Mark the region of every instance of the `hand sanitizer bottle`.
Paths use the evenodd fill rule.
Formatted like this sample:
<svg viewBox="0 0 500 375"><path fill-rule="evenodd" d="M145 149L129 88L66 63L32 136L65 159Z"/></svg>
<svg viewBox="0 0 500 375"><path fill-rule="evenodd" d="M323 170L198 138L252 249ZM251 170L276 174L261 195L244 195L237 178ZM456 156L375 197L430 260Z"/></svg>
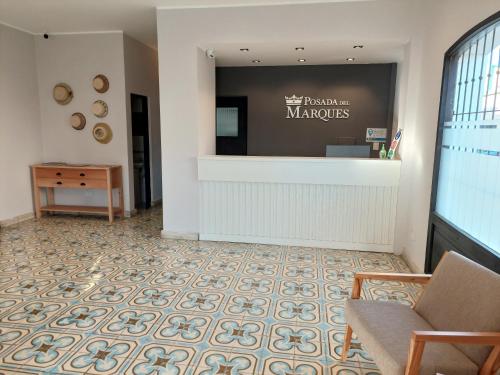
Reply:
<svg viewBox="0 0 500 375"><path fill-rule="evenodd" d="M379 152L379 158L382 159L386 159L387 155L387 152L385 148L385 144L383 143L382 142L382 147L380 151Z"/></svg>

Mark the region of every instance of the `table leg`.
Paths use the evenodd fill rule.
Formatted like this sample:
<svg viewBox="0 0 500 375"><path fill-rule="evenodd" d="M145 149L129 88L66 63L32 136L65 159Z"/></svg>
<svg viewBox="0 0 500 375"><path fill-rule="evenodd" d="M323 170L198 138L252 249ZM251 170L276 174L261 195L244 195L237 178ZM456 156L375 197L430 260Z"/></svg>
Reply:
<svg viewBox="0 0 500 375"><path fill-rule="evenodd" d="M32 168L33 190L34 201L35 215L37 219L41 218L42 214L40 207L41 207L40 198L40 190L37 184L36 168Z"/></svg>
<svg viewBox="0 0 500 375"><path fill-rule="evenodd" d="M107 180L108 210L108 214L109 222L113 224L114 219L113 206L113 195L112 186L111 173L110 169L107 169Z"/></svg>

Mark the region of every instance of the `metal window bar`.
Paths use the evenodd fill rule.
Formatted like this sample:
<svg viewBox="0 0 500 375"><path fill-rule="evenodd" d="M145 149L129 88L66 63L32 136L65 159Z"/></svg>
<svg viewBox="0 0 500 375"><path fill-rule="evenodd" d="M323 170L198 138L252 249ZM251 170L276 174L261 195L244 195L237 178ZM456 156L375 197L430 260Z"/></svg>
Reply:
<svg viewBox="0 0 500 375"><path fill-rule="evenodd" d="M496 31L496 27L493 31L491 43L491 47L489 52L490 56L490 61L488 67L488 72L487 77L488 77L486 86L485 99L485 109L489 108L488 107L488 89L490 85L491 73L491 67L493 63L493 53L495 41ZM483 119L486 119L486 110L483 115Z"/></svg>
<svg viewBox="0 0 500 375"><path fill-rule="evenodd" d="M500 111L497 107L497 99L499 91L499 86L500 66L500 46L498 50L498 55L496 67L496 78L494 95L492 119L495 119L496 115L495 112Z"/></svg>
<svg viewBox="0 0 500 375"><path fill-rule="evenodd" d="M461 93L461 83L458 81L456 84L454 103L453 102L454 107L453 114L453 120L458 120L458 114L459 110L458 109L459 104L459 100ZM459 74L460 77L463 65L463 56L459 54L457 65L458 65L457 70L457 72L461 72Z"/></svg>
<svg viewBox="0 0 500 375"><path fill-rule="evenodd" d="M483 40L481 54L481 65L480 69L478 73L479 74L478 79L479 83L478 84L478 90L475 115L475 120L478 120L479 112L480 101L481 95L481 89L483 81L483 77L484 61L486 45L486 38L487 40L486 34L482 36Z"/></svg>
<svg viewBox="0 0 500 375"><path fill-rule="evenodd" d="M472 43L470 43L469 46L467 56L467 66L465 72L465 77L464 86L465 84L464 91L463 99L462 114L462 121L466 120L464 119L465 115L464 115L467 102L467 97L470 90L469 81L469 76L471 61L472 47Z"/></svg>
<svg viewBox="0 0 500 375"><path fill-rule="evenodd" d="M498 23L484 31L464 45L456 54L454 59L457 69L457 81L455 85L453 104L452 119L455 121L468 121L494 119L500 116L500 51L500 21Z"/></svg>

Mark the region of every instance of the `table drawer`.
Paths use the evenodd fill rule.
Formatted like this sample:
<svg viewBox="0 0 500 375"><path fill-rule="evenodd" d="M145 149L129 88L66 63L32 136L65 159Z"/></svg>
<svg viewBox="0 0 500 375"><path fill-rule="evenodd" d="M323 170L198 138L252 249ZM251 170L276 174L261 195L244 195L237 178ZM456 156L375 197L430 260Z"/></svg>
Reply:
<svg viewBox="0 0 500 375"><path fill-rule="evenodd" d="M41 187L69 188L94 188L103 189L107 188L107 184L106 180L86 179L58 178L38 178L38 186Z"/></svg>
<svg viewBox="0 0 500 375"><path fill-rule="evenodd" d="M58 168L37 168L36 173L37 177L42 178L65 179L72 179L85 180L89 179L96 180L106 180L107 176L106 174L106 170L90 169L80 169Z"/></svg>

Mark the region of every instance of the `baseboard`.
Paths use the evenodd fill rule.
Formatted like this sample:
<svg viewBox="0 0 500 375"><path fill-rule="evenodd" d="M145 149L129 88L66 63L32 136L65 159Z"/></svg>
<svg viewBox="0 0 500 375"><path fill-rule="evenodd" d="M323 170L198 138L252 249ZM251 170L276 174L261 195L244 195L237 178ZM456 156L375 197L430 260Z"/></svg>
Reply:
<svg viewBox="0 0 500 375"><path fill-rule="evenodd" d="M128 218L129 218L136 215L138 211L138 210L134 208L134 209L129 211L127 210L124 211L124 216Z"/></svg>
<svg viewBox="0 0 500 375"><path fill-rule="evenodd" d="M151 207L161 206L162 204L162 200L160 197L160 199L152 201L151 202Z"/></svg>
<svg viewBox="0 0 500 375"><path fill-rule="evenodd" d="M176 232L173 231L163 230L161 232L161 238L168 239L192 240L196 241L199 240L199 234L197 233Z"/></svg>
<svg viewBox="0 0 500 375"><path fill-rule="evenodd" d="M413 273L424 273L424 269L420 267L418 267L415 263L408 259L408 258L404 252L403 251L400 255L406 263L410 269Z"/></svg>
<svg viewBox="0 0 500 375"><path fill-rule="evenodd" d="M270 238L246 236L201 234L199 236L199 240L245 243L250 243L276 245L312 247L331 249L348 250L374 252L380 252L393 253L393 245L379 244L370 244L360 243L342 242L318 240L282 238Z"/></svg>
<svg viewBox="0 0 500 375"><path fill-rule="evenodd" d="M33 212L29 212L24 214L18 215L12 218L3 220L0 221L0 227L6 227L17 224L24 221L29 220L34 218L34 214Z"/></svg>

